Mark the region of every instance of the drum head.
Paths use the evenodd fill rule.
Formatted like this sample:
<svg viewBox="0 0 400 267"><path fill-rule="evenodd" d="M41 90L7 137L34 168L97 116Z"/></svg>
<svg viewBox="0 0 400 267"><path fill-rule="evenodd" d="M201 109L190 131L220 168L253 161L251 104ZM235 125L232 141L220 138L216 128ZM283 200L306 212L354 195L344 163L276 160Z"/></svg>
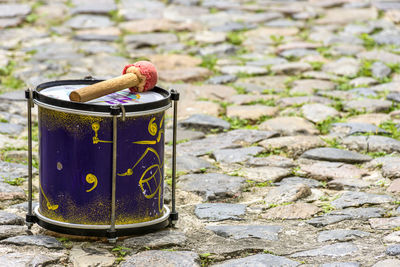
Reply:
<svg viewBox="0 0 400 267"><path fill-rule="evenodd" d="M83 113L90 112L109 113L112 106L123 105L127 113L132 112L144 112L159 109L168 108L171 102L169 92L159 87L155 87L150 91L138 93L132 93L127 89L110 94L84 103L75 102L69 101L69 94L74 90L102 81L100 80L60 80L62 81L47 82L39 85L34 92L34 99L37 104L56 109L68 109L77 112L82 111Z"/></svg>

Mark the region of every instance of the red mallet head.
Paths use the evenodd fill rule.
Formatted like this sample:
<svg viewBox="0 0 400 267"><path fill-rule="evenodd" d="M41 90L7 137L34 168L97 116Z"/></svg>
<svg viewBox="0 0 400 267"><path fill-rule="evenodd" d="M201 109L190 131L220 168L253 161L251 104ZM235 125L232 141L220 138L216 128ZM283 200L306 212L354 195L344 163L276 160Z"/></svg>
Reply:
<svg viewBox="0 0 400 267"><path fill-rule="evenodd" d="M131 92L141 92L150 90L155 87L158 77L157 72L155 67L151 62L145 61L137 61L139 62L125 66L124 71L123 69L123 74L130 73L136 74L140 81L140 82L137 86L129 88Z"/></svg>

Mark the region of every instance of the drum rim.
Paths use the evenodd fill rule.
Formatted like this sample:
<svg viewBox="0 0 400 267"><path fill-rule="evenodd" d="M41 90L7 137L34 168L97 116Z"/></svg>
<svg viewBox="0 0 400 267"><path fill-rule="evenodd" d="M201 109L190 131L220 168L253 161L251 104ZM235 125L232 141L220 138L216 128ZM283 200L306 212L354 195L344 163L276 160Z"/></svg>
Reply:
<svg viewBox="0 0 400 267"><path fill-rule="evenodd" d="M61 80L53 81L42 83L37 86L33 92L33 98L37 104L42 104L49 105L55 108L59 107L64 110L82 111L85 113L106 113L110 114L111 110L115 105L98 105L92 104L67 101L46 96L40 93L44 89L57 86L66 85L88 85L103 81L104 80L88 80L82 79L80 80ZM160 87L156 86L151 90L158 93L164 97L163 99L151 102L138 104L128 104L122 105L127 113L137 113L154 110L157 110L170 107L171 99L170 92Z"/></svg>

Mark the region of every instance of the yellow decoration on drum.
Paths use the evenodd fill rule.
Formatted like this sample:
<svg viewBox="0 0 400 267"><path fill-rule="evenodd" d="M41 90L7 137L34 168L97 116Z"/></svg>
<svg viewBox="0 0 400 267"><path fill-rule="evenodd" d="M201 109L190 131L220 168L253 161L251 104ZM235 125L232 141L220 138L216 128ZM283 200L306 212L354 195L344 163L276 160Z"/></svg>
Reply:
<svg viewBox="0 0 400 267"><path fill-rule="evenodd" d="M161 172L160 167L158 164L154 164L145 170L145 171L142 175L140 181L139 179L139 184L144 195L147 199L151 199L152 198L160 191L161 181ZM146 178L146 176L149 171L150 173Z"/></svg>
<svg viewBox="0 0 400 267"><path fill-rule="evenodd" d="M45 194L41 185L40 183L39 185L40 189L42 194L46 201L46 205L49 210L54 210L58 209L59 205L52 205L49 200Z"/></svg>
<svg viewBox="0 0 400 267"><path fill-rule="evenodd" d="M86 190L86 192L89 192L93 190L97 187L98 183L98 180L96 176L92 174L87 174L86 177L86 182L90 184L94 184L93 185L90 189Z"/></svg>
<svg viewBox="0 0 400 267"><path fill-rule="evenodd" d="M158 128L156 123L154 123L155 119L155 117L153 117L150 121L148 126L148 130L151 135L154 136L157 134Z"/></svg>
<svg viewBox="0 0 400 267"><path fill-rule="evenodd" d="M96 144L100 142L105 143L112 143L112 141L108 141L100 140L98 137L98 131L100 128L100 124L97 122L96 122L92 124L92 128L95 133L95 136L93 138L93 144Z"/></svg>

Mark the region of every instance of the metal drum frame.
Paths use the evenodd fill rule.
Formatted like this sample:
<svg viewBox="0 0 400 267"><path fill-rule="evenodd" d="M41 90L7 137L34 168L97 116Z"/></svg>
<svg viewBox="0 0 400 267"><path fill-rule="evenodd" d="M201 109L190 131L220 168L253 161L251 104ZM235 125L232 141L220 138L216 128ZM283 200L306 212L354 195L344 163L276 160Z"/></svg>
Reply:
<svg viewBox="0 0 400 267"><path fill-rule="evenodd" d="M173 138L172 169L172 187L171 210L166 206L164 206L164 216L150 221L140 223L116 225L116 169L117 157L118 117L124 121L127 112L136 112L136 105L131 105L128 109L121 105L105 105L100 107L102 114L106 114L112 118L112 129L113 135L112 146L112 169L111 204L110 208L111 212L110 221L109 225L90 225L60 222L46 217L40 214L39 209L39 204L33 211L32 202L32 120L32 109L35 103L43 107L52 109L52 105L43 104L39 99L48 97L39 94L35 91L29 89L25 91L25 98L27 99L28 117L28 211L26 217L26 224L30 230L34 222L46 229L65 234L103 237L107 237L110 242L116 242L118 236L123 236L149 232L169 226L175 226L178 219L178 213L176 210L176 150L177 128L177 106L179 99L179 93L172 89L169 93L170 95L168 101L173 101ZM73 102L69 104L74 109L68 109L65 105L65 101L54 99L50 99L52 103L57 110L64 109L68 112L72 113L77 112L83 112L87 114L91 114L94 105L89 105ZM69 80L44 83L50 86L63 82L71 84L91 84L102 80L84 79L86 80ZM81 111L82 106L86 109ZM162 88L156 88L157 91Z"/></svg>

